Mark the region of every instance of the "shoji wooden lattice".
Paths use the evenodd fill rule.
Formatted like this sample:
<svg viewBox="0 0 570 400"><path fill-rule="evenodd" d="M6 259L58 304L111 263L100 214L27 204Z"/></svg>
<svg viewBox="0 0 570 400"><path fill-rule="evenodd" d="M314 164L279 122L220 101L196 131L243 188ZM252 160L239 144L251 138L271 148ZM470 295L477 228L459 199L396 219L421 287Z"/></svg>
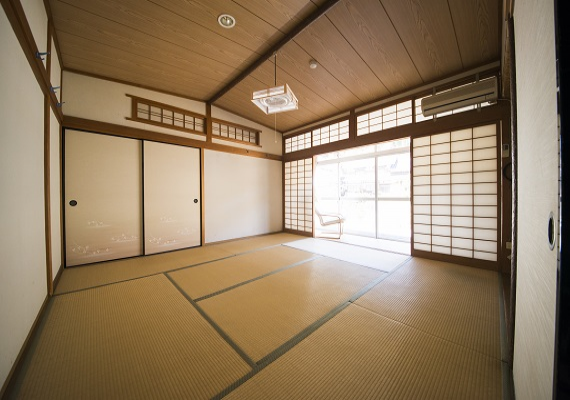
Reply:
<svg viewBox="0 0 570 400"><path fill-rule="evenodd" d="M285 229L311 233L313 225L312 182L313 184L313 162L312 158L302 159L285 163Z"/></svg>
<svg viewBox="0 0 570 400"><path fill-rule="evenodd" d="M413 139L412 149L413 169L413 249L416 250L489 261L496 261L498 250L498 217L499 211L497 132L497 124L484 126L427 136Z"/></svg>

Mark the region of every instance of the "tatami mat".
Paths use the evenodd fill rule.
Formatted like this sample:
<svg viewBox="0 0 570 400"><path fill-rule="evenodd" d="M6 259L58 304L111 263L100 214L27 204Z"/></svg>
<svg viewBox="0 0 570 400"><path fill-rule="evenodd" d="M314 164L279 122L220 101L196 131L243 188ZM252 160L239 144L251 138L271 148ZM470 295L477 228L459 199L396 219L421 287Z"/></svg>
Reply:
<svg viewBox="0 0 570 400"><path fill-rule="evenodd" d="M30 399L208 399L249 371L249 367L201 316L164 275L150 277L61 296L54 298L46 322L36 343L28 366L18 381L14 398Z"/></svg>
<svg viewBox="0 0 570 400"><path fill-rule="evenodd" d="M497 272L417 258L415 257L358 300L357 304L374 312L431 334L493 357L500 359L500 333L498 276Z"/></svg>
<svg viewBox="0 0 570 400"><path fill-rule="evenodd" d="M304 236L302 236L286 233L276 233L278 234L273 234L256 237L234 240L212 245L215 247L234 254L238 254L254 250L286 243L298 240Z"/></svg>
<svg viewBox="0 0 570 400"><path fill-rule="evenodd" d="M197 299L274 271L312 258L313 254L284 246L278 246L262 250L248 253L198 266L169 273L169 275L176 283L182 289L193 299Z"/></svg>
<svg viewBox="0 0 570 400"><path fill-rule="evenodd" d="M237 254L283 243L293 240L298 240L302 236L280 233L258 237L248 238L201 247L142 257L107 262L84 266L68 268L64 270L55 291L56 294L65 293L138 278L215 260L226 258Z"/></svg>
<svg viewBox="0 0 570 400"><path fill-rule="evenodd" d="M225 399L360 399L436 399L489 400L501 398L501 364L499 360L425 333L414 328L378 315L355 305L350 305L338 315L277 360L228 395Z"/></svg>
<svg viewBox="0 0 570 400"><path fill-rule="evenodd" d="M409 256L368 248L322 239L309 238L287 243L287 246L337 259L381 270L387 272L391 271L403 262L409 258Z"/></svg>
<svg viewBox="0 0 570 400"><path fill-rule="evenodd" d="M263 358L348 299L373 280L382 276L383 272L337 260L326 258L320 258L278 273L199 302L200 307L220 326L239 347L256 362Z"/></svg>
<svg viewBox="0 0 570 400"><path fill-rule="evenodd" d="M6 398L77 399L199 399L204 398L265 399L500 399L502 394L498 276L496 272L382 252L363 257L385 263L374 268L336 259L342 256L358 262L361 246L323 255L281 243L304 242L294 235L276 234L135 259L100 264L65 270L57 290L61 295L52 298L27 355L9 390Z"/></svg>
<svg viewBox="0 0 570 400"><path fill-rule="evenodd" d="M179 268L232 256L234 254L215 246L201 247L142 257L107 262L91 265L68 268L64 270L54 293L59 294L138 278Z"/></svg>

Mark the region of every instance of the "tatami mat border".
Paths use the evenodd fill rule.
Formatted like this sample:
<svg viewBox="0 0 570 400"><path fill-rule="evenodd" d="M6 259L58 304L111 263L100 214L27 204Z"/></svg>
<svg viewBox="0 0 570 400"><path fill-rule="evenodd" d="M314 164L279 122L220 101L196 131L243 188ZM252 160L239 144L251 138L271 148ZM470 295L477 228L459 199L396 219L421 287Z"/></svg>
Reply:
<svg viewBox="0 0 570 400"><path fill-rule="evenodd" d="M200 314L220 335L240 356L251 368L255 368L256 364L232 339L228 336L226 332L209 317L198 304L191 299L178 285L171 277L165 274L166 277L171 283L189 302Z"/></svg>
<svg viewBox="0 0 570 400"><path fill-rule="evenodd" d="M221 294L250 283L286 270L323 257L320 255L316 255L312 257L286 266L259 276L236 284L228 287L209 294L195 299L194 300L196 303Z"/></svg>

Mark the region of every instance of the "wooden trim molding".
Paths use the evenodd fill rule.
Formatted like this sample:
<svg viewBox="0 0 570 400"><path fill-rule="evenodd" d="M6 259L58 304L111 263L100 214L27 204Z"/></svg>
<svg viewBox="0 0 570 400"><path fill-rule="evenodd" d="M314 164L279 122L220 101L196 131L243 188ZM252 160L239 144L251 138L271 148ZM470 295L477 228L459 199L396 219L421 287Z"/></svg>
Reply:
<svg viewBox="0 0 570 400"><path fill-rule="evenodd" d="M294 230L288 229L284 229L283 232L286 233L294 234L296 235L309 237L313 237L313 233L311 232L307 232Z"/></svg>
<svg viewBox="0 0 570 400"><path fill-rule="evenodd" d="M46 269L47 289L48 297L53 294L52 254L51 227L52 222L51 219L51 155L50 150L51 132L51 120L49 100L48 96L44 96L44 203L45 221Z"/></svg>
<svg viewBox="0 0 570 400"><path fill-rule="evenodd" d="M206 103L206 128L207 142L210 143L212 142L212 134L213 130L212 121L211 110L212 112L212 107L210 103Z"/></svg>
<svg viewBox="0 0 570 400"><path fill-rule="evenodd" d="M201 200L200 198L201 204L201 246L205 245L206 232L205 221L206 204L205 198L206 200L205 187L205 149L200 147L200 182Z"/></svg>
<svg viewBox="0 0 570 400"><path fill-rule="evenodd" d="M27 20L22 6L19 0L1 0L1 4L24 53L40 87L45 96L49 98L51 107L60 122L63 118L61 107L58 107L58 101L54 93L50 90L51 86L48 72L42 61L35 56L39 51L30 27Z"/></svg>
<svg viewBox="0 0 570 400"><path fill-rule="evenodd" d="M452 263L464 265L477 268L490 270L494 271L498 271L498 262L476 259L465 258L456 256L437 253L427 252L426 251L414 250L412 244L411 256Z"/></svg>
<svg viewBox="0 0 570 400"><path fill-rule="evenodd" d="M313 156L381 142L410 137L419 137L458 129L488 122L489 123L507 119L510 112L510 106L504 102L500 102L493 106L482 108L480 111L476 110L469 111L440 118L401 126L356 137L352 141L349 135L349 139L317 146L302 150L290 153L283 153L283 159L285 162L308 158Z"/></svg>
<svg viewBox="0 0 570 400"><path fill-rule="evenodd" d="M283 156L251 150L214 143L160 133L109 123L79 118L77 117L65 116L63 123L64 128L81 130L100 133L129 138L147 140L205 149L229 153L239 155L278 161L283 161Z"/></svg>

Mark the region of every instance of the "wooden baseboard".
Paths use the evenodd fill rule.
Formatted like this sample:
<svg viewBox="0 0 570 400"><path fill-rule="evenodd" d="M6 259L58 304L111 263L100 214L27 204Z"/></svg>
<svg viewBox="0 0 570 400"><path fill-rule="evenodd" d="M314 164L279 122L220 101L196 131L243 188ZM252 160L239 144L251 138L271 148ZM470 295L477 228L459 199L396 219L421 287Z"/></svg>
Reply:
<svg viewBox="0 0 570 400"><path fill-rule="evenodd" d="M55 278L53 282L53 288L54 294L56 289L62 274L63 270L63 264L61 264L56 274Z"/></svg>
<svg viewBox="0 0 570 400"><path fill-rule="evenodd" d="M33 339L36 334L41 321L51 298L50 296L46 296L42 305L31 328L9 373L0 391L0 399L7 399L9 394L13 391L13 387L15 383L15 378L21 371L23 364L31 345Z"/></svg>
<svg viewBox="0 0 570 400"><path fill-rule="evenodd" d="M219 244L236 241L245 239L249 239L259 237L270 235L279 234L279 233L283 233L286 231L274 231L276 232L271 232L255 235L250 236L231 239L228 239L214 242L210 242L204 243L204 246L207 246Z"/></svg>
<svg viewBox="0 0 570 400"><path fill-rule="evenodd" d="M425 251L415 250L412 247L411 254L412 257L417 257L439 261L463 265L472 267L494 271L499 271L499 265L497 261L491 261L475 259L430 252Z"/></svg>

